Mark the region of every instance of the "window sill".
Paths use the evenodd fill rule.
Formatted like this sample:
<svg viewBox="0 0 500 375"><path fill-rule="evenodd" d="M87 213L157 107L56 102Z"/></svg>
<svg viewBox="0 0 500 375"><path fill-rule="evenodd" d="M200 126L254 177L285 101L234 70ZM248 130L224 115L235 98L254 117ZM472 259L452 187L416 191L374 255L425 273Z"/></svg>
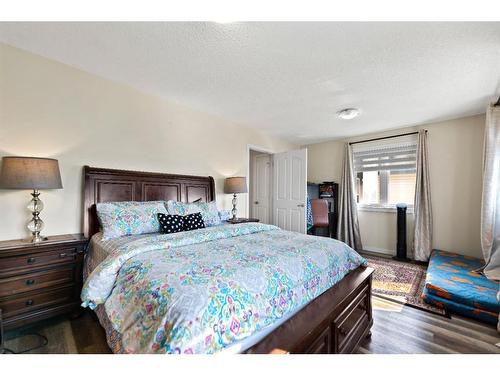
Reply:
<svg viewBox="0 0 500 375"><path fill-rule="evenodd" d="M397 213L397 209L395 205L389 205L385 206L379 205L364 205L358 204L357 207L358 211L375 212ZM407 206L407 210L406 213L409 214L413 214L413 206Z"/></svg>

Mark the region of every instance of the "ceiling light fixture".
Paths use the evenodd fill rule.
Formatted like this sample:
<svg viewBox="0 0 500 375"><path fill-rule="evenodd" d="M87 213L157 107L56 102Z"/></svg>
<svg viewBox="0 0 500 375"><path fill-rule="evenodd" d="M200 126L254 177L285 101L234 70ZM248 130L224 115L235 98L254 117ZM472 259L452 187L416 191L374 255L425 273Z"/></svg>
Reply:
<svg viewBox="0 0 500 375"><path fill-rule="evenodd" d="M337 116L342 119L347 120L353 119L358 116L360 112L359 109L353 108L347 108L342 110L337 113Z"/></svg>

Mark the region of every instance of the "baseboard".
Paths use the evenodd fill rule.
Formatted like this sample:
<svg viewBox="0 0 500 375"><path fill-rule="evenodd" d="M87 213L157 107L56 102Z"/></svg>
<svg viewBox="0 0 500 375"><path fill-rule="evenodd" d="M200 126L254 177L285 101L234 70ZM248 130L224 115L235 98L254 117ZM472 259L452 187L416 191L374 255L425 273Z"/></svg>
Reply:
<svg viewBox="0 0 500 375"><path fill-rule="evenodd" d="M396 254L397 253L393 250L379 248L367 246L363 246L363 251L372 253L377 254L381 254L389 256L395 256Z"/></svg>

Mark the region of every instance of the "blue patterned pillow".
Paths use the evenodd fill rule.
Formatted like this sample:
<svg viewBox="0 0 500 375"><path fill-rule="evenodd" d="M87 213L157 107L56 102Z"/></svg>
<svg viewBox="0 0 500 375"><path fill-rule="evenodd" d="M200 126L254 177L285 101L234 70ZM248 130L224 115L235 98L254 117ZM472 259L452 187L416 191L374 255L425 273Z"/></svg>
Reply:
<svg viewBox="0 0 500 375"><path fill-rule="evenodd" d="M168 214L163 201L151 201L149 202L115 202L99 203L96 205L97 209L97 213L103 233L103 240L106 240L123 236L159 232L159 223L157 217L158 213Z"/></svg>
<svg viewBox="0 0 500 375"><path fill-rule="evenodd" d="M230 210L223 210L219 211L219 217L221 221L228 221L232 216L232 214Z"/></svg>
<svg viewBox="0 0 500 375"><path fill-rule="evenodd" d="M209 202L201 202L185 203L169 200L167 203L167 209L169 214L174 215L181 215L183 216L191 214L200 212L202 216L205 226L208 227L222 224L221 222L215 201Z"/></svg>

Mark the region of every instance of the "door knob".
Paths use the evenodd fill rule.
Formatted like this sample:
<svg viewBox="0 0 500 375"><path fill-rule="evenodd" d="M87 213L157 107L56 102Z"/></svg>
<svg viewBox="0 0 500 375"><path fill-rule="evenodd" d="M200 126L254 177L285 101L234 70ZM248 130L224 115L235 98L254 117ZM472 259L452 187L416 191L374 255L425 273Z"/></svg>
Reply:
<svg viewBox="0 0 500 375"><path fill-rule="evenodd" d="M297 207L305 207L305 205L303 204L298 204Z"/></svg>
<svg viewBox="0 0 500 375"><path fill-rule="evenodd" d="M255 201L254 204L259 204L259 202L257 201Z"/></svg>

